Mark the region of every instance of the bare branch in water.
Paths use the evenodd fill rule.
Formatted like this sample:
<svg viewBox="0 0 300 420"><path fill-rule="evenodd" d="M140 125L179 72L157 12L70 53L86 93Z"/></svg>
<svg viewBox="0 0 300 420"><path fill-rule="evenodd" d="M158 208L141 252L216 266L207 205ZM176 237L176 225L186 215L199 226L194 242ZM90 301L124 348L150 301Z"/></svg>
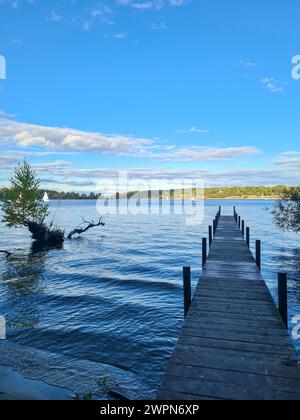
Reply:
<svg viewBox="0 0 300 420"><path fill-rule="evenodd" d="M81 225L86 224L84 225L88 225L86 227L78 228L75 229L69 233L68 238L68 239L72 239L72 237L76 234L80 235L80 234L84 233L90 229L95 227L104 226L106 225L104 224L106 223L102 222L102 216L97 224L93 221L87 221L83 219L82 219L83 221Z"/></svg>
<svg viewBox="0 0 300 420"><path fill-rule="evenodd" d="M4 250L0 250L0 253L4 253L8 256L10 256L13 255L9 252Z"/></svg>

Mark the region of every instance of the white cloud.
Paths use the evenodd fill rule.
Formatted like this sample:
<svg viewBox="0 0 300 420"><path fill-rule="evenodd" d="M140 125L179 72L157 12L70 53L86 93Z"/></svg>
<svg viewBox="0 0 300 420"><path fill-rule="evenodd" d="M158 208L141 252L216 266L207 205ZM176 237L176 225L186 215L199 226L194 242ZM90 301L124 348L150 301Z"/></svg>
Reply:
<svg viewBox="0 0 300 420"><path fill-rule="evenodd" d="M210 132L210 130L206 129L199 128L199 127L194 126L188 129L180 129L176 130L177 133L184 134L192 133L193 134L206 134Z"/></svg>
<svg viewBox="0 0 300 420"><path fill-rule="evenodd" d="M114 35L114 39L117 39L122 40L126 38L127 37L127 33L125 32L122 32L118 33Z"/></svg>
<svg viewBox="0 0 300 420"><path fill-rule="evenodd" d="M113 25L114 21L112 17L113 15L113 9L109 6L105 4L101 3L99 3L91 9L91 13L90 14L92 19L99 23L109 25Z"/></svg>
<svg viewBox="0 0 300 420"><path fill-rule="evenodd" d="M283 156L293 156L300 155L300 151L287 151L285 152L284 152L280 155Z"/></svg>
<svg viewBox="0 0 300 420"><path fill-rule="evenodd" d="M190 0L117 0L117 4L124 7L124 6L132 8L136 10L144 11L155 10L160 10L166 7L179 7L184 6L192 1Z"/></svg>
<svg viewBox="0 0 300 420"><path fill-rule="evenodd" d="M14 118L17 116L14 114L10 114L3 110L3 109L1 110L0 111L0 119L3 118Z"/></svg>
<svg viewBox="0 0 300 420"><path fill-rule="evenodd" d="M253 69L258 67L258 64L249 60L241 60L235 63L235 65L236 67L245 69L250 70L248 69Z"/></svg>
<svg viewBox="0 0 300 420"><path fill-rule="evenodd" d="M50 21L53 22L60 22L62 20L62 16L58 14L54 11L51 11L49 18Z"/></svg>
<svg viewBox="0 0 300 420"><path fill-rule="evenodd" d="M130 136L118 135L107 135L95 132L89 132L66 128L49 127L25 123L4 119L0 119L0 144L9 144L13 143L17 146L25 148L28 147L40 147L49 150L73 152L90 152L107 153L115 155L120 154L130 154L141 152L152 147L152 140Z"/></svg>
<svg viewBox="0 0 300 420"><path fill-rule="evenodd" d="M249 146L241 147L222 147L193 146L189 148L178 148L174 146L167 148L161 146L157 140L119 134L105 134L97 132L88 132L67 128L49 127L19 122L11 120L0 118L0 144L9 147L12 145L26 149L30 147L41 148L45 151L58 152L79 152L96 153L132 157L145 158L157 160L167 160L191 162L210 162L224 160L237 157L249 155L254 155L260 152L257 148Z"/></svg>
<svg viewBox="0 0 300 420"><path fill-rule="evenodd" d="M270 78L263 78L261 81L261 82L265 89L272 93L284 93L284 90L283 85L286 83L282 82L281 82L273 77L268 77Z"/></svg>
<svg viewBox="0 0 300 420"><path fill-rule="evenodd" d="M281 154L270 166L257 168L233 167L226 169L206 169L191 170L151 169L133 168L126 170L122 168L122 172L127 172L130 180L146 186L149 181L153 181L157 184L157 189L166 185L170 185L176 181L186 179L186 180L203 179L206 186L240 186L263 185L277 185L281 184L294 185L299 185L300 161L284 162L279 162L285 154ZM102 180L107 180L109 184L113 185L119 177L119 170L108 168L79 168L71 162L66 161L55 160L51 162L46 162L32 163L43 181L43 186L46 184L52 185L56 189L62 188L69 190L82 188L85 191L95 190L97 185L102 184ZM2 174L9 176L12 172L16 162L16 156L8 154L0 157L0 162Z"/></svg>
<svg viewBox="0 0 300 420"><path fill-rule="evenodd" d="M159 158L163 160L169 160L185 162L210 162L221 161L234 158L235 157L239 157L259 154L261 151L255 147L247 147L249 146L241 147L222 148L212 147L201 147L195 146L190 148L181 148L174 150L170 152L160 153Z"/></svg>
<svg viewBox="0 0 300 420"><path fill-rule="evenodd" d="M291 185L297 185L299 182L299 171L298 173L288 168L279 169L274 166L264 168L255 168L249 169L241 168L237 168L222 170L163 170L132 169L128 169L127 175L130 180L138 185L145 184L145 189L150 180L157 183L157 189L166 185L171 185L179 180L188 180L203 179L206 186L241 186L264 185L278 185L282 184ZM106 184L102 181L107 180L109 184L113 185L118 179L119 175L119 171L111 169L76 169L76 168L56 170L56 168L39 169L40 174L45 174L53 176L53 183L66 184L75 188L78 183L86 184L91 183L96 185Z"/></svg>
<svg viewBox="0 0 300 420"><path fill-rule="evenodd" d="M282 157L277 160L273 161L276 165L287 166L300 170L300 157L285 157L287 158Z"/></svg>

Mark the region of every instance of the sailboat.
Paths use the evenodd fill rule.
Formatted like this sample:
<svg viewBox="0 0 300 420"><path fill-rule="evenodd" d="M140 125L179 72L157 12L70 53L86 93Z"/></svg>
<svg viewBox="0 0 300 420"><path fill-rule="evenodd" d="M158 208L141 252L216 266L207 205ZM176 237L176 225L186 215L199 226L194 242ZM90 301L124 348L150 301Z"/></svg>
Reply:
<svg viewBox="0 0 300 420"><path fill-rule="evenodd" d="M48 202L49 200L49 198L47 193L46 191L43 197L43 200L44 202Z"/></svg>

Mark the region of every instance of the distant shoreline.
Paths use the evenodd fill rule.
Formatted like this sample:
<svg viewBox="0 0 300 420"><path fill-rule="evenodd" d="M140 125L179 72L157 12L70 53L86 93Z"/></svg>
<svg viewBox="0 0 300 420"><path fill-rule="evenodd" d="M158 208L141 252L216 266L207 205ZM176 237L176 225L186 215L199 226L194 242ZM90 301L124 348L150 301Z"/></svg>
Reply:
<svg viewBox="0 0 300 420"><path fill-rule="evenodd" d="M95 192L67 192L51 190L39 190L40 199L44 198L46 194L50 201L59 201L80 200L82 201L104 199L108 198L113 199L120 199L134 198L142 200L152 199L154 201L160 198L164 200L179 200L184 199L189 200L200 199L211 200L234 200L238 201L245 200L264 200L262 201L278 200L286 190L293 187L284 186L264 187L266 186L248 187L218 187L194 188L150 190L119 192L93 193ZM0 188L0 201L10 191L6 188Z"/></svg>
<svg viewBox="0 0 300 420"><path fill-rule="evenodd" d="M252 200L271 201L275 201L279 199L280 197L243 197L238 197L240 198L234 197L227 197L225 198L205 198L205 200L216 200L214 201L221 200L233 200L231 201L237 200L235 201L247 200L251 201Z"/></svg>
<svg viewBox="0 0 300 420"><path fill-rule="evenodd" d="M258 200L263 201L275 201L279 199L279 197L266 197L268 198L262 197L235 197L217 198L205 197L204 200L207 201L241 201L245 200L252 201ZM87 202L88 201L93 202L91 201L96 201L99 199L78 199L77 198L73 199L59 199L56 198L48 200L51 201L83 201ZM149 198L143 197L141 197L141 200L147 201L148 199ZM126 200L126 198L121 196L120 200ZM150 201L158 201L158 198L155 198ZM107 199L102 197L103 198L98 198L103 201ZM180 198L176 198L173 200L183 200ZM163 201L166 200L170 201L172 199L163 199ZM186 200L190 201L192 199L188 198ZM113 199L113 197L108 197L109 199ZM202 198L197 199L201 201Z"/></svg>

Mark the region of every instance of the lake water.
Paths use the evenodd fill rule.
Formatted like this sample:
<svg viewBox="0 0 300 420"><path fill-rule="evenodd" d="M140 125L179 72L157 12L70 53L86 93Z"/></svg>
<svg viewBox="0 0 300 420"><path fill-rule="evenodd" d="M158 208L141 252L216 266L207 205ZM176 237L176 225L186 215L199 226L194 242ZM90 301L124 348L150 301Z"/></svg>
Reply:
<svg viewBox="0 0 300 420"><path fill-rule="evenodd" d="M153 216L134 215L105 216L106 227L91 230L79 238L65 241L63 248L34 253L31 247L32 243L27 230L7 229L2 223L0 227L0 249L13 250L13 256L7 259L0 253L0 313L8 319L8 338L18 343L64 355L69 355L121 369L126 374L133 375L149 389L155 392L178 337L183 320L182 275L182 266L192 266L193 284L197 283L201 270L201 240L218 209L218 204L222 205L223 214L232 214L232 207L236 203L238 213L246 220L251 229L252 239L262 239L262 274L275 298L277 272L286 270L289 274L289 300L290 318L300 313L300 256L299 235L282 232L274 228L270 214L264 209L273 202L256 200L250 201L205 201L205 221L199 226L187 226L184 217L179 215ZM57 225L69 231L81 222L81 216L87 219L98 219L95 201L62 201L49 204ZM300 352L300 342L295 344Z"/></svg>

